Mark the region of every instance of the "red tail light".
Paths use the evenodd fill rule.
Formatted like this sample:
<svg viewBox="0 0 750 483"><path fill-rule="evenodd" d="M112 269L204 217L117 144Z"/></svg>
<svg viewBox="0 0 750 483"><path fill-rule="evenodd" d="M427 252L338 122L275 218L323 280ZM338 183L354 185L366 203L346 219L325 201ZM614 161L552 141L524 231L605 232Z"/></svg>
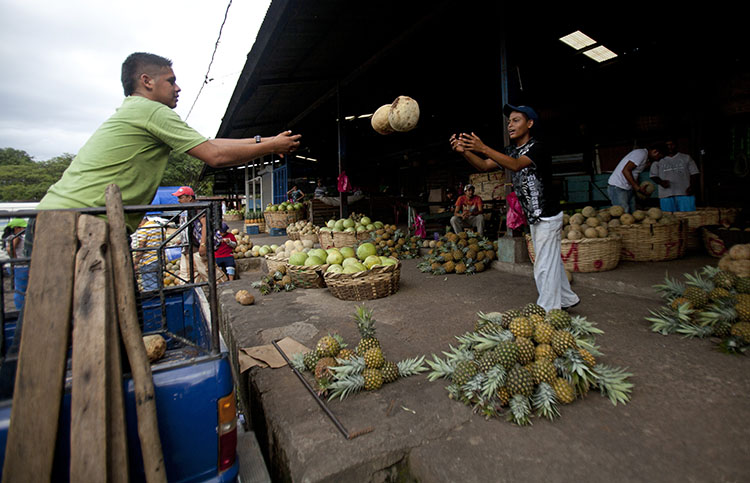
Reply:
<svg viewBox="0 0 750 483"><path fill-rule="evenodd" d="M219 473L229 468L234 464L236 457L237 436L236 415L236 405L234 392L218 400L218 420L219 426L218 431L219 459L218 464Z"/></svg>

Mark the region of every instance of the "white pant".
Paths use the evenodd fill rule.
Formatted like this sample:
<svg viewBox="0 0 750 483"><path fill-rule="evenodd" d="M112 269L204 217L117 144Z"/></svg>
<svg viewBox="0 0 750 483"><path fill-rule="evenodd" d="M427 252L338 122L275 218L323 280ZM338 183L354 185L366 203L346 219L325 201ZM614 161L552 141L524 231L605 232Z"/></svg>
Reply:
<svg viewBox="0 0 750 483"><path fill-rule="evenodd" d="M458 233L464 230L465 227L474 228L477 233L481 236L483 236L484 226L484 215L480 214L471 216L465 219L459 216L454 216L450 218L450 223L455 233Z"/></svg>
<svg viewBox="0 0 750 483"><path fill-rule="evenodd" d="M537 304L548 310L571 306L579 302L579 297L572 291L566 274L561 256L561 243L562 211L557 216L542 218L536 223L530 226L531 235L535 254L534 275L539 295Z"/></svg>

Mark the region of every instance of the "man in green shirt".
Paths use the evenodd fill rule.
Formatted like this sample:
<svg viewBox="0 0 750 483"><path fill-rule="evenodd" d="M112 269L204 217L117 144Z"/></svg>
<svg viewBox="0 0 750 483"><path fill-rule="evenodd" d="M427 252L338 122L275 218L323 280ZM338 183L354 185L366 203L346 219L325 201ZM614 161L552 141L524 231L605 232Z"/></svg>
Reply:
<svg viewBox="0 0 750 483"><path fill-rule="evenodd" d="M268 154L284 154L294 151L299 145L300 136L287 131L269 138L225 139L208 139L190 127L172 110L176 107L180 90L170 60L150 53L133 53L124 61L122 68L122 82L126 98L114 114L102 124L81 149L59 181L51 186L37 209L63 209L105 206L105 188L112 183L119 185L124 205L146 205L151 202L161 181L170 151L187 153L214 167L235 166ZM126 220L131 232L136 230L142 214L128 214Z"/></svg>

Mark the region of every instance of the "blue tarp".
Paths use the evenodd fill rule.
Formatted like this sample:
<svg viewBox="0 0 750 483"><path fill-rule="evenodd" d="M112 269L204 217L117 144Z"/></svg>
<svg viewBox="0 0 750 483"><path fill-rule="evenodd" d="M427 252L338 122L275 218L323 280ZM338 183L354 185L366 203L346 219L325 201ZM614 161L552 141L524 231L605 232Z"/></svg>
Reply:
<svg viewBox="0 0 750 483"><path fill-rule="evenodd" d="M177 186L172 186L170 187L158 187L154 198L150 204L153 205L158 205L179 204L178 198L171 194L175 192L181 187ZM154 212L148 212L147 215L157 215L163 212Z"/></svg>

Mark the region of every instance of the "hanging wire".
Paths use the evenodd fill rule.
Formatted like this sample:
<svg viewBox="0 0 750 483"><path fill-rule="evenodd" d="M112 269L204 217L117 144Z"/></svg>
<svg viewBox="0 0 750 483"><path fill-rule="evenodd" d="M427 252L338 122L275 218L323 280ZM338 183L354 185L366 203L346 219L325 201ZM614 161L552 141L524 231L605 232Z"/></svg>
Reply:
<svg viewBox="0 0 750 483"><path fill-rule="evenodd" d="M202 84L188 113L185 118L185 121L187 121L201 94L204 87L213 79L209 79L209 73L217 51L220 41L223 29L227 19L229 10L233 0L229 0L225 13L224 18L221 24L219 32L211 58Z"/></svg>

